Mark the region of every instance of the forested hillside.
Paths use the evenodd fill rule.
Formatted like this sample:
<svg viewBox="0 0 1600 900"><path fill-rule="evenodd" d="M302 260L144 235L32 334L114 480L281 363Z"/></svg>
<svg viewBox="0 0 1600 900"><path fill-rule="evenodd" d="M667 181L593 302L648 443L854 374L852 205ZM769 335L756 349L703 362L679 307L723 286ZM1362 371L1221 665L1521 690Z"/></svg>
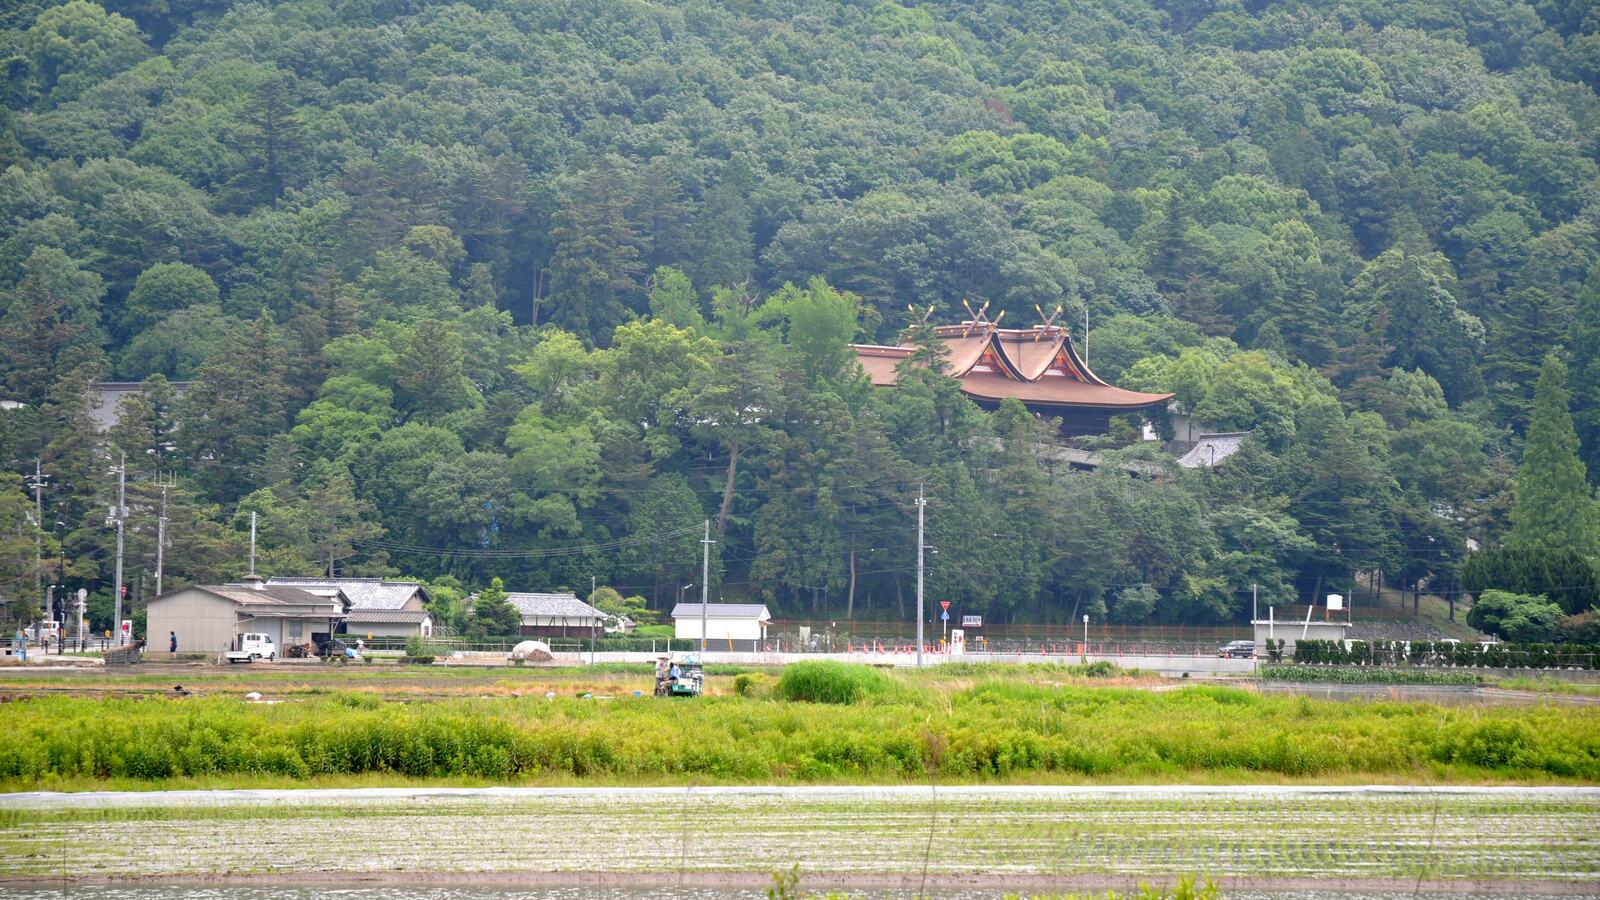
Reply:
<svg viewBox="0 0 1600 900"><path fill-rule="evenodd" d="M903 618L914 593L915 495L928 496L929 596L1002 619L1218 622L1249 614L1250 585L1281 606L1379 571L1391 585L1453 591L1468 545L1542 547L1564 557L1517 582L1477 572L1495 586L1542 590L1570 614L1593 603L1596 504L1571 453L1600 473L1600 9L1582 0L1052 0L1001 2L370 0L12 2L0 14L7 91L0 124L0 396L0 460L0 594L19 618L57 571L109 608L115 459L129 460L129 582L149 596L162 472L169 479L167 585L242 575L250 513L258 514L264 572L407 575L436 582L443 607L499 575L509 590L586 590L591 577L664 608L700 573L700 522L713 521L715 596L766 598L781 617ZM1208 428L1253 431L1242 452L1214 470L1180 471L1153 441L1111 452L1171 470L1161 477L1057 471L1038 456L1054 432L1016 405L984 413L935 372L908 373L892 390L866 384L846 343L896 341L913 306L953 323L970 297L1023 328L1059 304L1101 376L1129 388L1167 392ZM1568 480L1562 522L1529 516L1540 485L1516 485L1542 366L1549 452L1529 455ZM86 415L86 384L150 379L115 431L97 436ZM42 458L46 576L36 574L31 472ZM1105 443L1126 444L1137 432L1127 421Z"/></svg>

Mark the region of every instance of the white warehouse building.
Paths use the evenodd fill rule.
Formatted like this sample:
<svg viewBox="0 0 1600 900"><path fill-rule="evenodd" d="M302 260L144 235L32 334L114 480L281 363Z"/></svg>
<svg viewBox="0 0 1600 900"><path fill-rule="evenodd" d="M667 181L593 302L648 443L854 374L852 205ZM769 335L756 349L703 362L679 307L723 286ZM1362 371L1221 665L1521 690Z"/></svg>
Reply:
<svg viewBox="0 0 1600 900"><path fill-rule="evenodd" d="M675 638L699 641L703 635L707 639L707 651L725 651L752 652L760 650L767 637L767 629L772 618L764 604L705 603L702 617L702 603L678 603L671 612L675 628Z"/></svg>

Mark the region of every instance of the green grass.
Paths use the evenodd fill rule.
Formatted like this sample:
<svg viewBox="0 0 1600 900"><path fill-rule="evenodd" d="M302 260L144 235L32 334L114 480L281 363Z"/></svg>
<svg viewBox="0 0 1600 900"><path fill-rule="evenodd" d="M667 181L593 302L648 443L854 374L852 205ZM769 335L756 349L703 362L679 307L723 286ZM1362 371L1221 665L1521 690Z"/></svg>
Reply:
<svg viewBox="0 0 1600 900"><path fill-rule="evenodd" d="M1267 680L1351 684L1391 684L1473 686L1481 683L1480 677L1472 673L1418 668L1366 667L1335 667L1284 665L1263 666L1259 672L1261 678Z"/></svg>
<svg viewBox="0 0 1600 900"><path fill-rule="evenodd" d="M611 701L500 695L387 699L368 692L311 693L277 705L248 704L230 696L103 698L52 696L18 700L3 707L7 739L0 743L0 788L253 784L462 782L570 784L924 782L930 775L961 782L1392 780L1566 782L1600 782L1600 708L1452 707L1393 701L1356 703L1261 695L1235 688L1199 685L1163 692L1068 683L992 668L955 678L932 673L909 675L858 668L812 680L814 697L844 689L851 703L807 703L732 693L676 703L623 695Z"/></svg>
<svg viewBox="0 0 1600 900"><path fill-rule="evenodd" d="M1513 690L1600 697L1600 682L1574 682L1543 676L1518 676L1514 677L1493 679L1491 683L1495 687Z"/></svg>

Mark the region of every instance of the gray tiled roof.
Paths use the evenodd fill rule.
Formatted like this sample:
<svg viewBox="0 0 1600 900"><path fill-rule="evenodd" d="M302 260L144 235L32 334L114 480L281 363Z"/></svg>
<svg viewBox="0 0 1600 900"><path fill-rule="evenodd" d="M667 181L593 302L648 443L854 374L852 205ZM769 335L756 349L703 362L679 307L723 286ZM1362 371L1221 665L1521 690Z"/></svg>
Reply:
<svg viewBox="0 0 1600 900"><path fill-rule="evenodd" d="M604 614L572 593L507 592L507 601L523 616L562 618L603 618Z"/></svg>
<svg viewBox="0 0 1600 900"><path fill-rule="evenodd" d="M1204 434L1195 442L1193 447L1177 460L1180 466L1191 469L1212 466L1223 461L1238 452L1245 438L1249 436L1250 432Z"/></svg>
<svg viewBox="0 0 1600 900"><path fill-rule="evenodd" d="M353 609L370 610L400 610L415 595L423 590L419 583L408 581L387 581L376 578L359 578L329 579L306 577L275 577L269 580L269 584L291 586L315 592L325 592L335 589L342 590L350 600Z"/></svg>
<svg viewBox="0 0 1600 900"><path fill-rule="evenodd" d="M346 621L351 624L368 623L393 624L419 624L429 618L430 614L425 610L407 610L353 609L346 617Z"/></svg>
<svg viewBox="0 0 1600 900"><path fill-rule="evenodd" d="M274 608L312 609L318 615L343 616L345 611L344 601L337 595L327 596L285 586L264 586L258 589L247 584L226 584L222 585L193 585L195 589L205 591L243 606L253 607L260 615Z"/></svg>
<svg viewBox="0 0 1600 900"><path fill-rule="evenodd" d="M770 619L770 615L764 604L746 604L708 603L705 615L709 617ZM701 603L679 603L672 609L671 618L697 618L702 616Z"/></svg>

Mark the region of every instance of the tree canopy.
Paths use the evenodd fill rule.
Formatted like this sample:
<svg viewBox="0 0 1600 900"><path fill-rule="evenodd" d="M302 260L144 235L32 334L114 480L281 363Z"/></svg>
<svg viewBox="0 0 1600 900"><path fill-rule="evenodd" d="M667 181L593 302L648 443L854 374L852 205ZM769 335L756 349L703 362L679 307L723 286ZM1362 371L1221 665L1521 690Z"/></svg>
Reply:
<svg viewBox="0 0 1600 900"><path fill-rule="evenodd" d="M1592 566L1600 452L1600 21L1583 4L1513 0L984 4L928 2L399 3L30 0L0 10L0 52L9 73L0 118L0 400L0 452L6 471L47 473L44 523L7 513L0 542L62 538L68 581L104 595L105 455L114 447L139 461L138 484L177 471L186 550L170 583L237 575L238 534L256 511L266 560L281 574L362 573L423 577L458 600L497 577L514 590L581 589L592 577L661 611L699 576L700 522L714 523L713 596L764 599L784 614L905 620L916 491L929 497L933 589L975 611L1012 620L1239 621L1252 583L1284 602L1309 599L1360 570L1414 590L1451 587L1475 543L1478 575ZM1058 310L1093 367L1119 385L1177 394L1153 424L1251 432L1240 453L1216 469L1182 470L1125 418L1096 447L1119 447L1095 473L1057 464L1058 433L1014 407L979 409L944 372L928 322L959 322L969 299L1023 328ZM893 390L869 385L847 344L906 342L917 352ZM96 432L84 387L106 379L146 382L115 432ZM1502 554L1560 545L1573 559L1508 562ZM1571 613L1600 598L1550 594ZM136 543L132 581L153 565Z"/></svg>

